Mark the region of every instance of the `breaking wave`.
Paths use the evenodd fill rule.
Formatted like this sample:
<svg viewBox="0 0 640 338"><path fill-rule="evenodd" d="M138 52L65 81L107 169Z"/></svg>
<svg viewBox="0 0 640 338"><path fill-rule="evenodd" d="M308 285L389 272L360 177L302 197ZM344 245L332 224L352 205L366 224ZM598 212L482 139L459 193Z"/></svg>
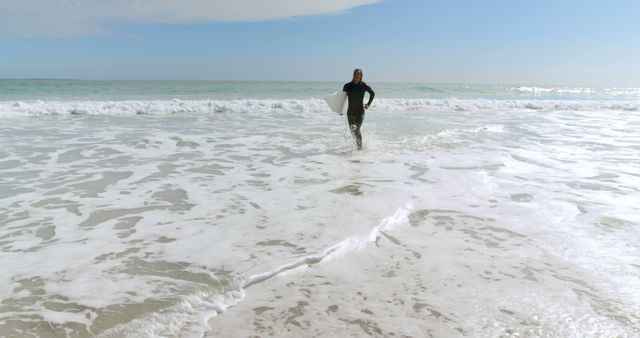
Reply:
<svg viewBox="0 0 640 338"><path fill-rule="evenodd" d="M322 113L330 111L322 99L292 99L288 100L258 99L214 100L138 100L116 101L58 101L54 100L22 101L0 101L0 116L85 115L124 115L147 114L156 115L190 113L202 114L223 113ZM640 101L581 100L507 100L473 99L375 99L370 111L392 112L467 111L503 111L508 112L531 111L640 111Z"/></svg>

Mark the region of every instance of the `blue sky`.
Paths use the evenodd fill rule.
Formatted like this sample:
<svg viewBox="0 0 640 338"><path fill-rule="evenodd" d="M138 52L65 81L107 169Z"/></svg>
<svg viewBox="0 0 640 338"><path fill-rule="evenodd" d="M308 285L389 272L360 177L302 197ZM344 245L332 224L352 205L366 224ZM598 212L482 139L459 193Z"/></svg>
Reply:
<svg viewBox="0 0 640 338"><path fill-rule="evenodd" d="M266 0L243 0L234 8L223 0L157 1L166 5L162 8L150 8L156 3L147 0L149 8L118 11L115 0L103 1L102 7L71 7L77 1L27 0L6 0L0 9L0 46L0 78L156 79L343 81L355 67L363 68L368 81L459 83L505 83L512 84L640 86L640 1L632 0L536 0L366 0L330 1L322 8L307 8L303 0L273 0L269 8L263 7ZM36 8L42 3L63 4L69 2L69 8ZM291 4L297 2L304 4L294 9Z"/></svg>

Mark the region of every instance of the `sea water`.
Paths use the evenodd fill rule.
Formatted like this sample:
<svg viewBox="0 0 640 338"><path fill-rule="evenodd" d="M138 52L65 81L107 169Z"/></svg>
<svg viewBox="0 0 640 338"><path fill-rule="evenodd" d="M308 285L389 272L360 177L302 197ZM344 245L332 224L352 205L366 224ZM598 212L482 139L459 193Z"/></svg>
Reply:
<svg viewBox="0 0 640 338"><path fill-rule="evenodd" d="M0 80L0 336L202 337L273 336L409 336L413 337L494 336L635 337L640 329L640 89L467 85L393 84L369 82L377 94L363 124L364 150L357 152L344 118L332 113L320 98L341 89L342 83Z"/></svg>

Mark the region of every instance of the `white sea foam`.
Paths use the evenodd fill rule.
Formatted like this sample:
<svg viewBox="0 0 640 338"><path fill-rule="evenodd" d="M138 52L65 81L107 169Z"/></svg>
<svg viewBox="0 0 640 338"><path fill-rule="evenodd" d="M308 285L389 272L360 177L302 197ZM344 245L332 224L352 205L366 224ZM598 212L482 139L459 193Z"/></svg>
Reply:
<svg viewBox="0 0 640 338"><path fill-rule="evenodd" d="M172 308L163 309L162 313L153 313L149 315L115 327L106 331L98 336L103 337L109 337L125 335L135 335L141 337L188 335L201 336L210 328L208 322L211 318L216 316L242 301L247 289L255 285L266 281L274 277L285 275L293 270L303 269L312 265L325 263L361 249L367 245L377 241L383 232L388 232L398 225L408 221L407 216L412 207L408 206L399 209L391 216L384 219L365 235L355 235L348 237L316 254L304 256L296 260L263 272L236 279L229 288L221 293L207 288L202 288L195 292L182 297L180 302ZM72 317L66 321L77 322ZM84 320L82 322L88 325L90 321Z"/></svg>
<svg viewBox="0 0 640 338"><path fill-rule="evenodd" d="M324 250L320 254L303 257L295 261L278 267L272 270L251 276L243 283L243 288L262 282L288 271L303 267L328 261L347 254L352 251L358 250L362 248L366 245L377 240L382 231L390 230L396 225L407 220L407 214L411 207L398 209L394 215L384 219L365 236L351 236Z"/></svg>
<svg viewBox="0 0 640 338"><path fill-rule="evenodd" d="M517 93L531 94L535 96L550 96L555 95L560 96L570 94L568 95L573 95L587 97L598 94L610 97L632 97L640 95L640 88L603 88L581 87L549 87L527 86L518 86L514 87L509 87L507 91Z"/></svg>
<svg viewBox="0 0 640 338"><path fill-rule="evenodd" d="M232 100L175 100L114 101L0 101L0 117L19 116L64 115L127 115L146 114L159 115L192 113L205 114L228 113L261 114L286 113L325 113L330 111L322 99L294 100L246 99ZM574 100L518 100L508 99L502 100L480 99L394 99L378 98L369 110L375 112L450 111L501 111L505 112L532 111L640 111L640 101Z"/></svg>
<svg viewBox="0 0 640 338"><path fill-rule="evenodd" d="M212 333L245 335L363 334L358 322L381 335L418 336L433 328L435 336L476 335L554 335L633 336L640 329L637 257L640 167L638 160L640 118L631 101L461 100L377 99L363 126L364 151L356 152L344 118L327 111L321 100L153 101L76 102L76 107L62 101L18 104L25 112L37 105L59 104L60 115L53 118L9 117L0 126L0 250L0 299L0 335L47 336L54 330L72 335L198 336L211 324ZM86 108L86 114L70 115L69 108ZM412 210L396 207L411 204Z"/></svg>

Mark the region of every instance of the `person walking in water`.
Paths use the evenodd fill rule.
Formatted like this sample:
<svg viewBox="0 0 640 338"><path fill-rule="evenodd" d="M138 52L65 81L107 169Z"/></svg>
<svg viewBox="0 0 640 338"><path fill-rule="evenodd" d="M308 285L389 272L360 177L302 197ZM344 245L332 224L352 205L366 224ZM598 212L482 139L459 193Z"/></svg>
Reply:
<svg viewBox="0 0 640 338"><path fill-rule="evenodd" d="M347 112L348 124L352 134L355 137L358 151L362 149L362 138L360 130L364 118L365 110L369 108L374 98L375 94L373 90L364 82L362 80L363 73L361 69L354 69L352 81L347 83L343 87L343 91L347 93L348 101L348 108ZM364 94L365 92L369 93L368 103L363 105Z"/></svg>

